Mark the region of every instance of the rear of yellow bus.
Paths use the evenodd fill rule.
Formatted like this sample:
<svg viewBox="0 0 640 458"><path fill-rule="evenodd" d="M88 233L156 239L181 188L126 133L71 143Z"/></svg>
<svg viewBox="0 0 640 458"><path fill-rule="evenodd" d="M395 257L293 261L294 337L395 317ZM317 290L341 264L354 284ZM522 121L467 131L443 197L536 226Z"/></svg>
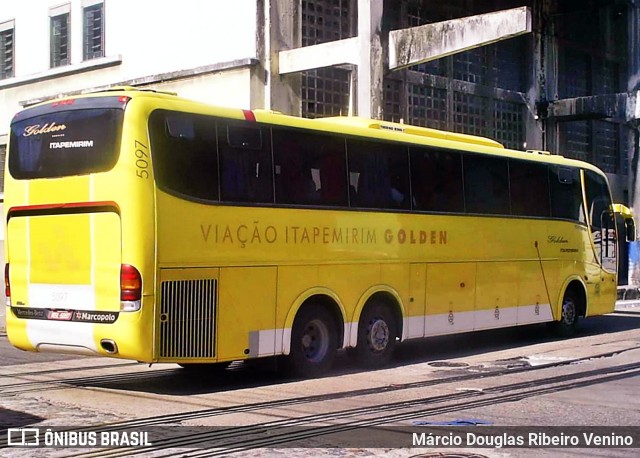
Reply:
<svg viewBox="0 0 640 458"><path fill-rule="evenodd" d="M153 303L154 209L146 126L144 122L137 122L139 111L133 98L124 91L59 100L26 109L15 116L11 125L5 178L6 240L5 286L7 298L7 334L14 347L30 351L46 351L111 356L150 362L153 357Z"/></svg>

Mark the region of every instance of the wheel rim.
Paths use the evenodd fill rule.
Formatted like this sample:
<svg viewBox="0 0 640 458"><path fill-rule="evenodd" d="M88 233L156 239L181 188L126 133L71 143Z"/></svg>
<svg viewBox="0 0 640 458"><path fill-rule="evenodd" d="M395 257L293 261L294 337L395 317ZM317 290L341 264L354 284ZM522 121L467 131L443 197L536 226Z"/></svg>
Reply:
<svg viewBox="0 0 640 458"><path fill-rule="evenodd" d="M384 351L387 347L389 342L390 335L390 331L388 326L386 322L382 319L376 318L370 323L368 331L368 344L371 349L375 352L380 352Z"/></svg>
<svg viewBox="0 0 640 458"><path fill-rule="evenodd" d="M314 362L321 362L325 357L329 348L329 330L326 324L321 320L317 319L309 322L305 328L301 341L303 353L304 357L309 361Z"/></svg>
<svg viewBox="0 0 640 458"><path fill-rule="evenodd" d="M574 325L576 318L576 310L575 303L570 299L564 301L562 310L562 314L563 322L568 325Z"/></svg>

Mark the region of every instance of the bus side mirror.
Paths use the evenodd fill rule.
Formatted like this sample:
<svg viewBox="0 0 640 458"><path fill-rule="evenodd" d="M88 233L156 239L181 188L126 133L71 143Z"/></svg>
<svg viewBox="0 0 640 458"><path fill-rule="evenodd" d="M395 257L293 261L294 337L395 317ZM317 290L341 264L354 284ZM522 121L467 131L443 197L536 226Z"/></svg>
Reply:
<svg viewBox="0 0 640 458"><path fill-rule="evenodd" d="M626 241L630 242L636 240L636 233L635 222L633 217L633 213L631 209L621 204L612 204L612 210L616 213L620 214L624 220L625 228Z"/></svg>

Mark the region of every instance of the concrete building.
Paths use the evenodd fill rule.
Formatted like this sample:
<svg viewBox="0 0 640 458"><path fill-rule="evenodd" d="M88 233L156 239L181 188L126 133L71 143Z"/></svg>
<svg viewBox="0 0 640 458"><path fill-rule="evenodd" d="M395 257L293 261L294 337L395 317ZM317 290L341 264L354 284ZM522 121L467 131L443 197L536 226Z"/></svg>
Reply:
<svg viewBox="0 0 640 458"><path fill-rule="evenodd" d="M149 87L216 104L247 108L264 108L310 117L344 114L366 116L492 137L515 149L543 149L595 163L608 173L617 201L634 204L640 215L640 199L635 179L637 166L640 74L640 4L624 0L454 0L446 2L419 0L195 0L167 1L138 0L29 0L22 2L4 2L0 8L0 152L4 158L9 122L15 111L42 100L119 85Z"/></svg>

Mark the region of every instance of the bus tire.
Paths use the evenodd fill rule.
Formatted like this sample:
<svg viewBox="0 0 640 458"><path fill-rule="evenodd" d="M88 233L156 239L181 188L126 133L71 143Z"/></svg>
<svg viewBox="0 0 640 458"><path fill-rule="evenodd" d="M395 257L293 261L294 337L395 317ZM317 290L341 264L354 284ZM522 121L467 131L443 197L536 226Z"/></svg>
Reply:
<svg viewBox="0 0 640 458"><path fill-rule="evenodd" d="M370 368L379 367L387 364L390 360L396 345L397 331L397 325L395 317L391 308L384 304L375 302L371 304L364 309L359 321L358 328L358 338L355 353L356 361L360 366Z"/></svg>
<svg viewBox="0 0 640 458"><path fill-rule="evenodd" d="M308 306L301 309L295 319L292 330L290 353L286 360L286 368L291 375L307 378L317 377L327 372L331 367L335 358L337 347L337 332L335 319L325 307Z"/></svg>
<svg viewBox="0 0 640 458"><path fill-rule="evenodd" d="M562 303L561 316L559 321L554 322L554 332L560 337L571 337L576 333L579 317L579 305L577 297L573 290L569 289L565 293Z"/></svg>

